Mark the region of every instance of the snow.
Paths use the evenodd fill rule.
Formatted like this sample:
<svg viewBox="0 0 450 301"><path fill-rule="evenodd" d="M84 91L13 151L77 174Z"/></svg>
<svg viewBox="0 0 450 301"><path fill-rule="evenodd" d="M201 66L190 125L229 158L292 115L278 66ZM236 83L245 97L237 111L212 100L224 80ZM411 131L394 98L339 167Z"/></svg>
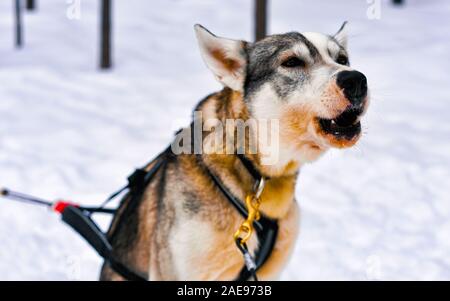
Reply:
<svg viewBox="0 0 450 301"><path fill-rule="evenodd" d="M302 168L296 197L302 209L301 233L291 261L280 279L289 280L450 280L450 143L449 102L450 2L443 0L426 1L410 0L404 8L392 7L388 1L381 1L380 19L369 19L366 13L370 5L365 1L301 1L271 0L270 26L273 33L295 30L334 33L345 19L349 21L351 64L367 75L372 94L372 103L364 123L364 137L355 148L343 151L332 151L318 161ZM219 87L200 59L192 26L199 22L221 36L251 39L251 1L178 1L114 1L114 70L106 72L97 71L97 50L98 1L81 1L81 18L72 20L65 15L69 6L64 0L38 1L38 12L25 14L25 49L13 49L12 1L0 1L0 185L51 199L68 197L86 204L98 204L109 194L121 186L132 169L145 163L166 146L178 125L185 124L194 105L203 97ZM82 239L59 221L59 217L43 209L0 200L0 280L96 280L102 261ZM108 220L104 217L101 222L106 227Z"/></svg>

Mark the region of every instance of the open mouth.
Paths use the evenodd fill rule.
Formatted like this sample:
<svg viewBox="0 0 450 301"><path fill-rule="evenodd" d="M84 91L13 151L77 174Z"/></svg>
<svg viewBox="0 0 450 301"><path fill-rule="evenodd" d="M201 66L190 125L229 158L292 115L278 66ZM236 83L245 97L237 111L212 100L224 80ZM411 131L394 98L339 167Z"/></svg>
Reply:
<svg viewBox="0 0 450 301"><path fill-rule="evenodd" d="M321 128L325 133L330 134L338 138L343 138L349 140L360 134L361 130L361 125L358 117L362 114L362 109L356 109L350 108L345 111L334 119L330 119L318 118L319 122Z"/></svg>

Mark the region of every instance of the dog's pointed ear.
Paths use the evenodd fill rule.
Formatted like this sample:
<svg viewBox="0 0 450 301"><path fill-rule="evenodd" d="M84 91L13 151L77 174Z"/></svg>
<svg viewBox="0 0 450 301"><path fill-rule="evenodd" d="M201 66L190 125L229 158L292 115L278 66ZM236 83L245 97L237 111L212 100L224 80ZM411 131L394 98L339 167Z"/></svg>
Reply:
<svg viewBox="0 0 450 301"><path fill-rule="evenodd" d="M342 25L338 31L333 37L345 48L347 48L347 26L348 22L346 20Z"/></svg>
<svg viewBox="0 0 450 301"><path fill-rule="evenodd" d="M246 42L218 37L213 34L201 25L197 24L194 27L203 60L218 80L220 82L225 86L237 91L242 91L245 78L245 74L247 62L247 57L245 51Z"/></svg>

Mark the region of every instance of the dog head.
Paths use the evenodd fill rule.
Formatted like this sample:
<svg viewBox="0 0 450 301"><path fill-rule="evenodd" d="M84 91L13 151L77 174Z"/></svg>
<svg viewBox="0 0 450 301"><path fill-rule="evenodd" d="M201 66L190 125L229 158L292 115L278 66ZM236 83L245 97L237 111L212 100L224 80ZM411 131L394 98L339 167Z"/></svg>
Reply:
<svg viewBox="0 0 450 301"><path fill-rule="evenodd" d="M287 160L312 161L330 147L344 148L354 145L361 135L361 127L360 118L368 107L368 96L367 79L362 73L350 67L347 49L347 40L344 23L337 33L333 36L310 32L302 33L294 32L269 36L255 43L221 38L214 35L198 24L195 28L203 59L218 80L225 86L242 93L251 117L260 120L279 119L280 150Z"/></svg>

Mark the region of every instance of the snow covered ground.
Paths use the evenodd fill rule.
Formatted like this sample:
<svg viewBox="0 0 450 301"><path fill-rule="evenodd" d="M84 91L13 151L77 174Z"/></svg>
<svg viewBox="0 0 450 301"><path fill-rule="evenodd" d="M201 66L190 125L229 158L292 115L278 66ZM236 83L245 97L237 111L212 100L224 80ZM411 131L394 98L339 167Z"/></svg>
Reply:
<svg viewBox="0 0 450 301"><path fill-rule="evenodd" d="M363 0L335 1L271 1L270 31L274 33L295 30L334 33L344 20L349 20L351 64L367 74L373 97L364 127L365 136L355 149L331 152L317 162L303 168L296 194L302 210L301 235L292 259L281 279L298 280L433 279L450 280L450 125L448 118L450 112L450 2L443 0L424 1L408 0L404 8L392 7L387 0L381 2L380 19L369 19L366 11L372 7ZM66 14L69 4L59 0L38 1L38 12L25 15L25 48L19 51L13 48L12 1L0 1L0 185L51 199L68 196L86 204L96 204L121 185L130 171L146 162L169 142L175 129L186 120L197 101L219 87L201 61L192 28L193 23L200 23L222 36L251 39L251 1L217 1L195 0L148 1L138 0L114 1L115 67L110 73L97 71L97 31L98 1L81 1L81 19L70 20ZM95 280L102 260L78 236L60 222L57 216L42 209L0 200L0 280Z"/></svg>

